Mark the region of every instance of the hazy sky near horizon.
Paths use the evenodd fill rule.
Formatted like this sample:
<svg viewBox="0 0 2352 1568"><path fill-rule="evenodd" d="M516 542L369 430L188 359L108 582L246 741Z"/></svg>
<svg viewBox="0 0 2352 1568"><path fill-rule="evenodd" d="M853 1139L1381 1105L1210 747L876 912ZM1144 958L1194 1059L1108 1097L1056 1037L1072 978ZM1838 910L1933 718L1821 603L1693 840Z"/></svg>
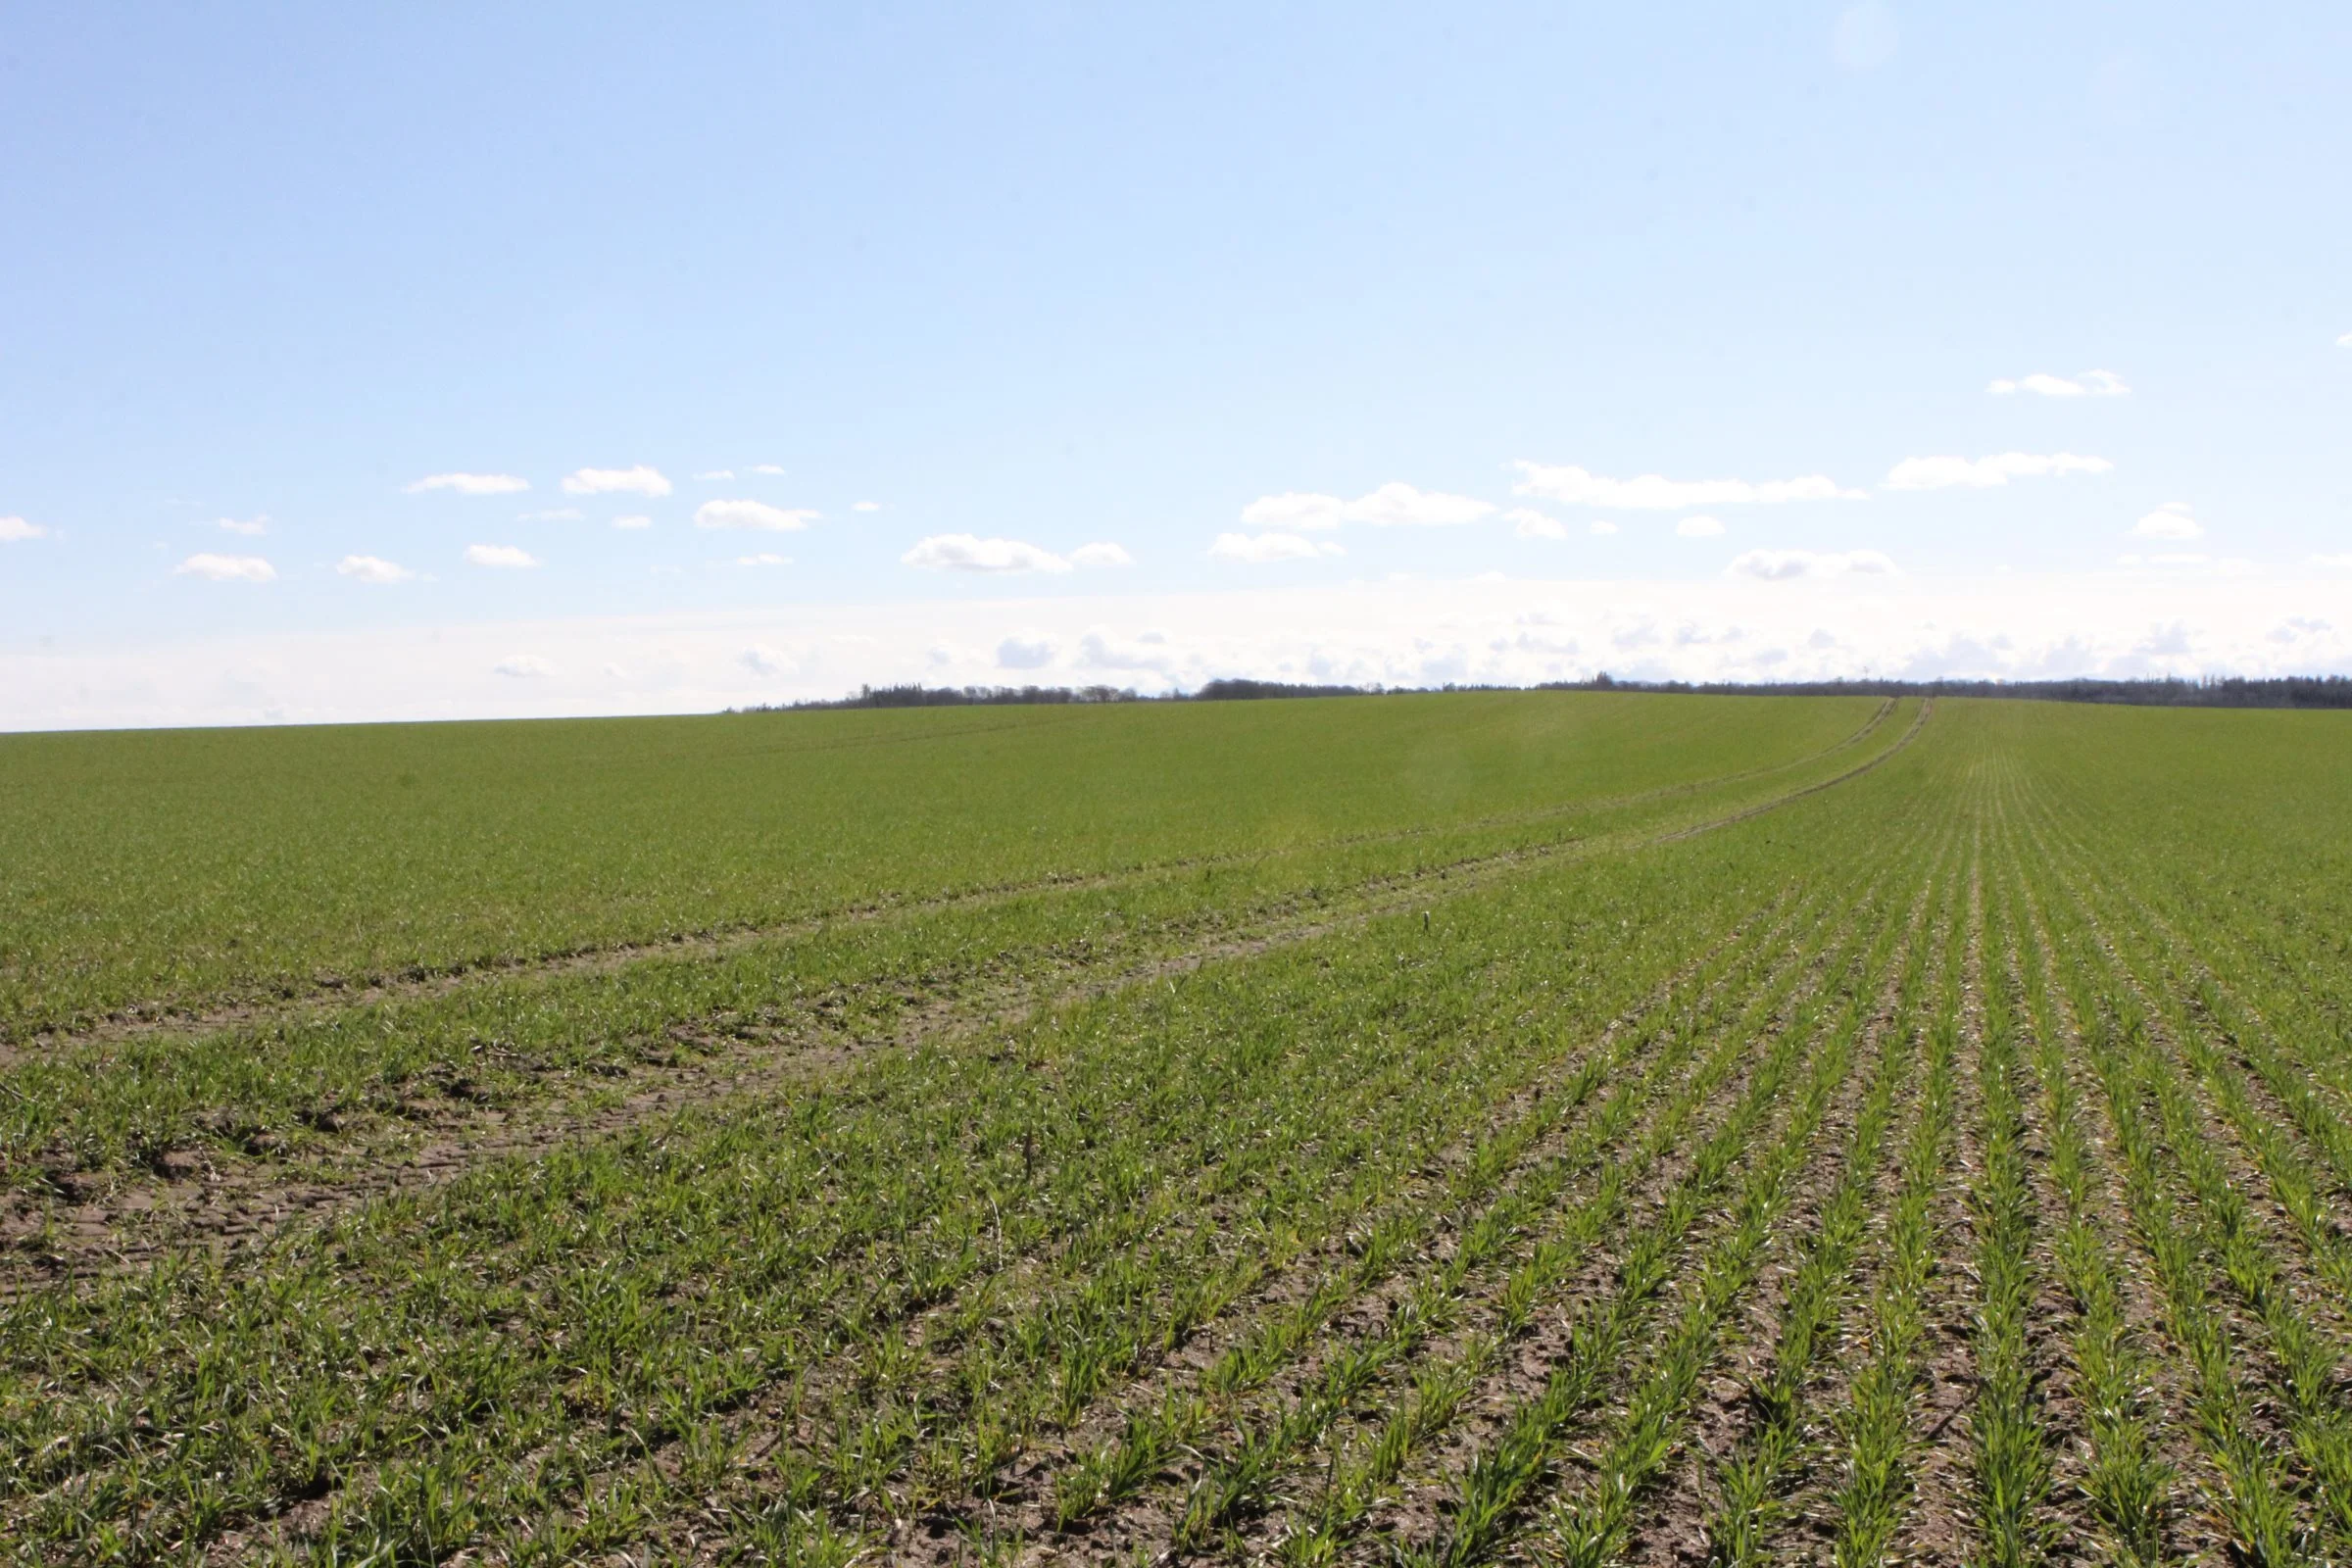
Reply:
<svg viewBox="0 0 2352 1568"><path fill-rule="evenodd" d="M2340 5L1861 5L655 8L0 6L0 727L650 710L833 693L863 681L1193 683L1222 673L1413 683L1617 673L1699 677L2352 669L2352 11Z"/></svg>

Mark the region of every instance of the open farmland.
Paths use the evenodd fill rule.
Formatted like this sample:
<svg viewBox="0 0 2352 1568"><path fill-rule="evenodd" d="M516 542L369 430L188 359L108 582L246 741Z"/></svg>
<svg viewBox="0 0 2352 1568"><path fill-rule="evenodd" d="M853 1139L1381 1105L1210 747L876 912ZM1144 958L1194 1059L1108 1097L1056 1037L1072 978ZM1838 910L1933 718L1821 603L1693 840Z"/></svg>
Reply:
<svg viewBox="0 0 2352 1568"><path fill-rule="evenodd" d="M1536 693L1332 701L0 740L0 1545L19 1562L1137 1562L1717 1564L2347 1562L2352 1545L2352 725L2337 714Z"/></svg>

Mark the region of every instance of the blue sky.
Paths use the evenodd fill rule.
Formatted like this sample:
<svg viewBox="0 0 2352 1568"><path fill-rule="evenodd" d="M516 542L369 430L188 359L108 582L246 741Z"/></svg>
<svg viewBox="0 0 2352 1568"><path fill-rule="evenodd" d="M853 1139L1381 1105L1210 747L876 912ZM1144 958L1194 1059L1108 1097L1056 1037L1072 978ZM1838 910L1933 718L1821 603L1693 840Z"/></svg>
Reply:
<svg viewBox="0 0 2352 1568"><path fill-rule="evenodd" d="M685 709L906 678L1189 684L1211 673L1524 679L1609 669L1693 675L2352 667L2352 13L2337 5L1348 6L408 9L6 6L0 29L0 725ZM503 476L528 489L414 488L447 474Z"/></svg>

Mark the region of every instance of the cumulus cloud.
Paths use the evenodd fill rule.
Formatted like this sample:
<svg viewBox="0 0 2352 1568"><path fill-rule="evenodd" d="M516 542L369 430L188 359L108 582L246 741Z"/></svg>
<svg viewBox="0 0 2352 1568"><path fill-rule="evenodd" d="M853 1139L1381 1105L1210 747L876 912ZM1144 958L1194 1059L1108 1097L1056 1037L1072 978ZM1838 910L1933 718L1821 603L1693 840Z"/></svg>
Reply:
<svg viewBox="0 0 2352 1568"><path fill-rule="evenodd" d="M1407 484L1393 481L1351 501L1318 493L1289 492L1263 497L1244 508L1240 519L1248 527L1279 531L1335 529L1348 522L1378 526L1453 526L1475 521L1496 511L1493 505L1467 497L1439 492L1425 492Z"/></svg>
<svg viewBox="0 0 2352 1568"><path fill-rule="evenodd" d="M2352 348L2352 331L2348 331L2339 337L2336 341L2337 346L2343 348Z"/></svg>
<svg viewBox="0 0 2352 1568"><path fill-rule="evenodd" d="M1772 581L1832 577L1849 574L1893 574L1897 568L1886 554L1869 550L1839 553L1822 553L1800 550L1758 550L1748 551L1735 558L1727 568L1727 574Z"/></svg>
<svg viewBox="0 0 2352 1568"><path fill-rule="evenodd" d="M1790 479L1754 482L1737 479L1679 481L1651 473L1625 480L1596 475L1579 466L1543 465L1522 460L1515 464L1523 475L1513 492L1565 504L1639 510L1680 510L1697 506L1767 505L1805 501L1865 498L1865 491L1842 488L1826 475L1814 474Z"/></svg>
<svg viewBox="0 0 2352 1568"><path fill-rule="evenodd" d="M1988 383L1987 392L1998 395L2013 395L2021 391L2048 397L2127 396L2131 389L2115 372L2094 368L2069 378L2039 372L2019 378L1997 378Z"/></svg>
<svg viewBox="0 0 2352 1568"><path fill-rule="evenodd" d="M1336 543L1311 541L1297 534L1274 531L1252 535L1231 532L1218 534L1208 549L1209 557L1256 564L1341 555L1345 552Z"/></svg>
<svg viewBox="0 0 2352 1568"><path fill-rule="evenodd" d="M224 517L218 519L216 525L222 530L244 536L259 536L266 533L269 519L266 514L258 514L250 519L239 519Z"/></svg>
<svg viewBox="0 0 2352 1568"><path fill-rule="evenodd" d="M1003 668L1027 670L1043 667L1052 662L1058 651L1057 644L1050 637L1032 633L1022 633L1003 639L996 651L996 662Z"/></svg>
<svg viewBox="0 0 2352 1568"><path fill-rule="evenodd" d="M575 521L584 520L585 514L574 508L557 508L517 514L517 520L530 521Z"/></svg>
<svg viewBox="0 0 2352 1568"><path fill-rule="evenodd" d="M671 494L672 483L655 468L641 465L626 468L599 468L583 467L564 477L561 485L567 494L636 493L655 498Z"/></svg>
<svg viewBox="0 0 2352 1568"><path fill-rule="evenodd" d="M764 644L756 644L743 650L737 657L737 662L754 673L764 676L782 676L798 673L799 662L786 653Z"/></svg>
<svg viewBox="0 0 2352 1568"><path fill-rule="evenodd" d="M1503 513L1504 520L1512 522L1515 536L1524 539L1564 539L1569 535L1563 524L1540 512L1522 508Z"/></svg>
<svg viewBox="0 0 2352 1568"><path fill-rule="evenodd" d="M905 564L925 569L998 573L1032 571L1062 572L1071 569L1071 564L1057 555L1022 541L956 533L924 537L900 558Z"/></svg>
<svg viewBox="0 0 2352 1568"><path fill-rule="evenodd" d="M440 490L449 490L463 495L475 496L513 493L528 490L531 485L521 476L499 473L447 472L425 476L405 486L406 493L419 493Z"/></svg>
<svg viewBox="0 0 2352 1568"><path fill-rule="evenodd" d="M616 529L629 530L640 530L650 528L653 524L653 519L647 514L625 514L616 516L612 520L611 526Z"/></svg>
<svg viewBox="0 0 2352 1568"><path fill-rule="evenodd" d="M0 542L19 542L45 537L48 530L19 515L0 515Z"/></svg>
<svg viewBox="0 0 2352 1568"><path fill-rule="evenodd" d="M1435 492L1424 492L1401 482L1390 482L1348 504L1342 511L1346 521L1380 526L1454 526L1476 521L1497 510L1491 504L1463 496Z"/></svg>
<svg viewBox="0 0 2352 1568"><path fill-rule="evenodd" d="M528 654L519 654L508 657L493 666L494 673L513 678L540 678L554 674L554 665L544 658Z"/></svg>
<svg viewBox="0 0 2352 1568"><path fill-rule="evenodd" d="M1695 538L1718 537L1725 533L1724 525L1716 518L1703 514L1685 517L1677 525L1676 531L1679 536Z"/></svg>
<svg viewBox="0 0 2352 1568"><path fill-rule="evenodd" d="M1082 567L1125 567L1134 565L1133 558L1121 545L1109 542L1097 542L1084 545L1073 551L1068 559L1074 565Z"/></svg>
<svg viewBox="0 0 2352 1568"><path fill-rule="evenodd" d="M769 464L751 465L747 470L754 474L769 476L783 476L787 470L781 466Z"/></svg>
<svg viewBox="0 0 2352 1568"><path fill-rule="evenodd" d="M466 550L464 559L472 565L495 568L525 568L538 566L541 563L519 547L480 544L473 544Z"/></svg>
<svg viewBox="0 0 2352 1568"><path fill-rule="evenodd" d="M772 531L798 531L821 515L815 511L778 508L756 500L712 500L700 506L694 514L695 526L706 529L733 528Z"/></svg>
<svg viewBox="0 0 2352 1568"><path fill-rule="evenodd" d="M416 573L381 558L362 555L347 555L335 566L338 574L374 584L394 584L412 580Z"/></svg>
<svg viewBox="0 0 2352 1568"><path fill-rule="evenodd" d="M1098 626L1087 630L1079 641L1078 662L1089 667L1107 669L1166 671L1175 660L1165 632L1148 629L1130 640L1122 638L1107 628Z"/></svg>
<svg viewBox="0 0 2352 1568"><path fill-rule="evenodd" d="M1884 487L1890 490L1926 490L1956 487L1981 488L2005 485L2013 478L2061 476L2072 473L2106 474L2114 466L2103 458L2063 453L2041 455L2013 452L1972 460L1943 456L1904 459L1889 471Z"/></svg>
<svg viewBox="0 0 2352 1568"><path fill-rule="evenodd" d="M258 557L235 557L206 553L189 556L173 569L174 574L194 576L215 581L247 581L261 583L274 580L276 573L269 561Z"/></svg>
<svg viewBox="0 0 2352 1568"><path fill-rule="evenodd" d="M1287 492L1260 498L1243 509L1240 518L1246 526L1278 529L1329 529L1341 526L1346 504L1339 497L1316 493Z"/></svg>
<svg viewBox="0 0 2352 1568"><path fill-rule="evenodd" d="M2138 518L2132 530L2135 536L2152 539L2183 541L2200 538L2205 530L2194 517L2189 504L2175 502L2165 504Z"/></svg>
<svg viewBox="0 0 2352 1568"><path fill-rule="evenodd" d="M791 558L779 554L769 553L760 553L736 558L736 564L747 566L780 566L790 564Z"/></svg>
<svg viewBox="0 0 2352 1568"><path fill-rule="evenodd" d="M868 500L861 500L853 504L851 511L863 514L877 513L882 510L881 504Z"/></svg>

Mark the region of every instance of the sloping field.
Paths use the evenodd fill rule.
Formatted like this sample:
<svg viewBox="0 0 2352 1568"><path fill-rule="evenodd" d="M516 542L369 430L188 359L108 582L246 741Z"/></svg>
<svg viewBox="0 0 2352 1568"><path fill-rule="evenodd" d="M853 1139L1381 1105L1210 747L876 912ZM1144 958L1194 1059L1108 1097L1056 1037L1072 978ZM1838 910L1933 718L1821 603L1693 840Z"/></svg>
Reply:
<svg viewBox="0 0 2352 1568"><path fill-rule="evenodd" d="M0 741L6 1041L0 1044L0 1552L22 1561L841 1562L2318 1563L2352 1559L2352 727L2336 715L1530 694L1088 710L753 715L728 720Z"/></svg>

